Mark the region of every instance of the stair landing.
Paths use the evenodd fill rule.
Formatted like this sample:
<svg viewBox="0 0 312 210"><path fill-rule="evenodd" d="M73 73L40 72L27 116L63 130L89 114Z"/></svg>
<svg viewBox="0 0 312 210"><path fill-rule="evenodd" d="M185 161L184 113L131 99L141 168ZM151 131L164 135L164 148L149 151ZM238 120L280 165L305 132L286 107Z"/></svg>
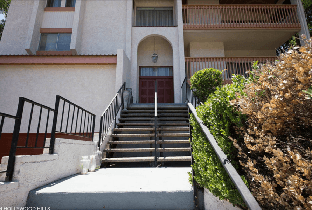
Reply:
<svg viewBox="0 0 312 210"><path fill-rule="evenodd" d="M171 168L165 167L163 168L104 168L100 169L95 172L90 172L86 175L74 175L54 182L42 187L30 191L27 202L27 206L32 207L37 207L48 206L52 209L194 209L193 196L193 189L191 185L188 181L188 172L191 172L191 167Z"/></svg>

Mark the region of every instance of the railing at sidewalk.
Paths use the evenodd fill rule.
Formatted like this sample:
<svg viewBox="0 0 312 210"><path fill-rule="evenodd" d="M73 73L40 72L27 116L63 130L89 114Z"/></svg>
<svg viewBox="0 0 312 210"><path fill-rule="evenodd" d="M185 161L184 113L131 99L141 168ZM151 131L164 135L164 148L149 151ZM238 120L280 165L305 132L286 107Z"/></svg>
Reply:
<svg viewBox="0 0 312 210"><path fill-rule="evenodd" d="M98 147L100 148L101 145L106 137L112 126L116 126L116 124L117 116L120 110L124 108L125 102L123 97L126 89L126 83L123 83L123 84L117 92L116 94L108 106L105 110L100 118L100 127L99 136ZM127 104L129 104L131 100L131 95L129 95L128 99Z"/></svg>
<svg viewBox="0 0 312 210"><path fill-rule="evenodd" d="M18 117L3 113L0 112L1 119L0 126L0 144L2 144L1 140L2 132L5 120L5 118L9 118L15 120L18 118ZM3 170L1 171L0 172L1 173L5 173L9 170Z"/></svg>
<svg viewBox="0 0 312 210"><path fill-rule="evenodd" d="M196 121L200 126L202 131L205 135L210 143L222 164L232 181L235 185L239 192L249 209L254 210L261 210L261 209L255 198L253 196L247 187L244 183L242 179L230 162L227 158L227 157L219 146L217 142L207 127L203 122L197 115L196 110L192 104L188 102L189 114L189 115L193 115ZM195 187L196 189L196 184L194 179L195 173L194 175L194 170L192 170L192 178L194 189ZM190 136L190 141L192 145L192 133ZM192 157L192 165L194 160L193 159L193 154ZM190 132L192 129L191 124L190 126ZM192 147L191 150L192 152ZM195 189L193 190L196 191Z"/></svg>
<svg viewBox="0 0 312 210"><path fill-rule="evenodd" d="M14 171L15 159L17 148L23 151L26 149L49 149L50 154L54 154L55 134L56 132L61 134L73 136L74 139L77 139L74 136L83 137L87 137L93 140L94 131L95 115L87 111L81 107L60 96L56 96L55 110L49 107L26 98L20 97L16 116L0 113L1 118L0 127L0 139L1 137L5 118L11 118L15 120L8 162L7 169L6 171L1 171L1 173L6 172L6 181L12 181ZM61 128L57 131L56 127L58 122L58 113L60 101L61 99L63 103L62 119L60 124ZM38 114L38 122L35 129L36 131L35 139L30 137L30 133L36 114ZM64 107L68 108L67 119L65 130L62 132L62 124L64 117ZM26 128L27 131L25 139L20 136L21 127ZM50 121L51 112L54 113L53 123L49 123ZM46 145L46 141L50 134L51 138L49 145ZM73 112L70 114L70 107L73 106ZM82 122L83 122L85 126L81 131ZM43 136L42 136L40 131L44 131ZM76 131L80 125L79 132ZM26 107L26 104L30 105L30 107ZM78 117L80 112L82 117ZM82 118L84 112L84 121ZM86 114L88 114L88 118L86 118ZM21 118L25 118L24 122ZM89 120L85 125L87 119ZM25 110L30 112L26 113ZM71 119L68 119L70 115Z"/></svg>
<svg viewBox="0 0 312 210"><path fill-rule="evenodd" d="M90 139L88 140L93 141L95 125L95 120L96 116L92 113L79 106L72 102L66 99L61 96L57 95L56 97L54 117L53 121L53 125L51 135L51 144L49 153L52 154L54 153L55 133L63 134L71 136L75 136ZM59 113L62 115L58 118ZM57 123L60 118L60 123ZM56 127L59 126L59 128Z"/></svg>
<svg viewBox="0 0 312 210"><path fill-rule="evenodd" d="M300 29L300 24L297 13L297 5L183 5L182 10L184 29L225 29L238 28L242 29L261 28L268 28L270 29L283 28L287 29L292 28Z"/></svg>
<svg viewBox="0 0 312 210"><path fill-rule="evenodd" d="M198 98L194 95L192 89L191 91L190 86L187 80L187 78L186 76L182 83L181 87L182 95L182 102L187 103L191 103L196 108L197 104L198 106L200 102Z"/></svg>
<svg viewBox="0 0 312 210"><path fill-rule="evenodd" d="M6 180L7 181L11 181L13 177L16 149L18 148L39 149L50 148L45 146L46 139L47 135L49 122L50 112L54 112L54 109L51 108L33 101L23 97L20 97L19 100L18 108L15 120L15 122L12 140L7 169ZM24 146L18 146L19 137L21 125L22 123L23 112L25 107L25 103L29 103L31 106L27 127L27 133L26 137L25 144ZM34 107L39 107L40 109L39 117L36 132L36 140L34 145L33 146L33 142L29 142L29 138L30 130L33 119L34 111ZM41 123L43 110L47 110L45 129L43 143L41 146L38 146L38 138L40 130Z"/></svg>
<svg viewBox="0 0 312 210"><path fill-rule="evenodd" d="M188 80L192 77L194 73L202 69L209 68L213 68L221 70L227 69L225 70L222 76L224 81L230 80L233 74L237 74L241 75L248 76L248 71L252 69L252 66L255 61L258 61L258 64L273 63L278 57L195 57L185 57L185 63L186 73Z"/></svg>

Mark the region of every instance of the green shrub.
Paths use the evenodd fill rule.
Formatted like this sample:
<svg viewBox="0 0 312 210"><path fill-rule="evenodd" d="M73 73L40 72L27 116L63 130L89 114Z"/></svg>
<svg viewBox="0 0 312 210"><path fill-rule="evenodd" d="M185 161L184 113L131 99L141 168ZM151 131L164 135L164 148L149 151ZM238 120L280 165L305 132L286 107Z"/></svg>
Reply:
<svg viewBox="0 0 312 210"><path fill-rule="evenodd" d="M222 73L221 71L217 69L209 68L210 69L205 69L198 71L192 76L190 80L191 84L191 89L196 97L198 97L200 101L204 102L209 96L211 94L216 90L216 88L222 85Z"/></svg>
<svg viewBox="0 0 312 210"><path fill-rule="evenodd" d="M231 129L234 124L241 125L245 117L235 110L230 104L230 100L232 100L236 97L236 93L241 92L246 81L242 76L233 76L233 84L218 87L216 91L208 97L207 101L204 104L197 107L197 113L204 123L209 129L211 133L215 138L221 148L231 162L233 166L237 168L238 164L235 160L237 155L237 153L232 141L228 138L231 134ZM206 188L216 196L222 199L228 199L232 204L244 206L244 202L235 186L232 182L210 144L202 132L200 127L193 117L191 117L191 125L193 126L192 135L192 143L194 162L192 166L195 172L195 181L201 186Z"/></svg>

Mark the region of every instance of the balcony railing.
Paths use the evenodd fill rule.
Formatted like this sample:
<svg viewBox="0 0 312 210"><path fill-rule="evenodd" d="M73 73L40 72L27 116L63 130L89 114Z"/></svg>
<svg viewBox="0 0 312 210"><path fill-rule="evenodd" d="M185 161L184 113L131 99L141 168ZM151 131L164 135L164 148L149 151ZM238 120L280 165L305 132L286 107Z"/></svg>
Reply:
<svg viewBox="0 0 312 210"><path fill-rule="evenodd" d="M183 17L184 29L229 29L238 28L245 29L268 28L274 29L279 28L300 28L299 20L297 14L297 5L207 5L203 6L187 5L182 6L183 12Z"/></svg>
<svg viewBox="0 0 312 210"><path fill-rule="evenodd" d="M252 66L255 61L258 61L258 64L272 63L276 61L276 57L200 57L196 58L190 57L185 57L186 73L188 81L194 73L202 69L209 68L213 68L221 70L225 70L222 75L224 81L227 82L231 79L232 75L235 74L244 75L246 78L248 75L248 71L252 69Z"/></svg>

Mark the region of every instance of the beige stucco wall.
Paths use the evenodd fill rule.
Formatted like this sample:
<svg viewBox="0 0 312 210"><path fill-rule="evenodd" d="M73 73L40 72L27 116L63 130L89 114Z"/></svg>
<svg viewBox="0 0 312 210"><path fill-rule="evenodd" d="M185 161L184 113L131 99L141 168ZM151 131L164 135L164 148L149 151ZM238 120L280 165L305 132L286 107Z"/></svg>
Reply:
<svg viewBox="0 0 312 210"><path fill-rule="evenodd" d="M76 104L97 115L95 131L98 132L99 128L99 117L110 102L115 94L116 69L116 65L31 65L0 65L0 100L1 98L0 108L1 112L14 115L16 114L19 97L25 97L34 101L45 105L54 108L56 95L60 95ZM26 129L25 127L20 132L25 133ZM11 130L5 132L12 132Z"/></svg>
<svg viewBox="0 0 312 210"><path fill-rule="evenodd" d="M191 42L190 45L190 57L224 57L224 43L222 42Z"/></svg>
<svg viewBox="0 0 312 210"><path fill-rule="evenodd" d="M25 45L27 41L28 35L29 24L31 20L32 12L34 5L34 1L28 1L12 0L10 6L7 18L6 19L6 24L2 36L0 44L0 54L27 54L25 50Z"/></svg>
<svg viewBox="0 0 312 210"><path fill-rule="evenodd" d="M127 0L120 0L116 1L112 0L107 0L103 1L85 1L85 9L83 18L83 27L82 29L83 37L81 41L81 49L80 54L117 54L117 49L125 49L126 30L126 26L127 20L126 21L127 13L126 11L127 7Z"/></svg>
<svg viewBox="0 0 312 210"><path fill-rule="evenodd" d="M73 25L74 11L65 11L55 12L45 11L43 17L41 28L72 28Z"/></svg>
<svg viewBox="0 0 312 210"><path fill-rule="evenodd" d="M173 66L173 53L172 48L169 42L163 38L158 36L153 36L155 37L149 37L142 41L139 46L138 49L138 71L140 66ZM154 53L154 40L155 42L155 51L158 56L158 60L157 63L153 63L151 58L153 53Z"/></svg>

